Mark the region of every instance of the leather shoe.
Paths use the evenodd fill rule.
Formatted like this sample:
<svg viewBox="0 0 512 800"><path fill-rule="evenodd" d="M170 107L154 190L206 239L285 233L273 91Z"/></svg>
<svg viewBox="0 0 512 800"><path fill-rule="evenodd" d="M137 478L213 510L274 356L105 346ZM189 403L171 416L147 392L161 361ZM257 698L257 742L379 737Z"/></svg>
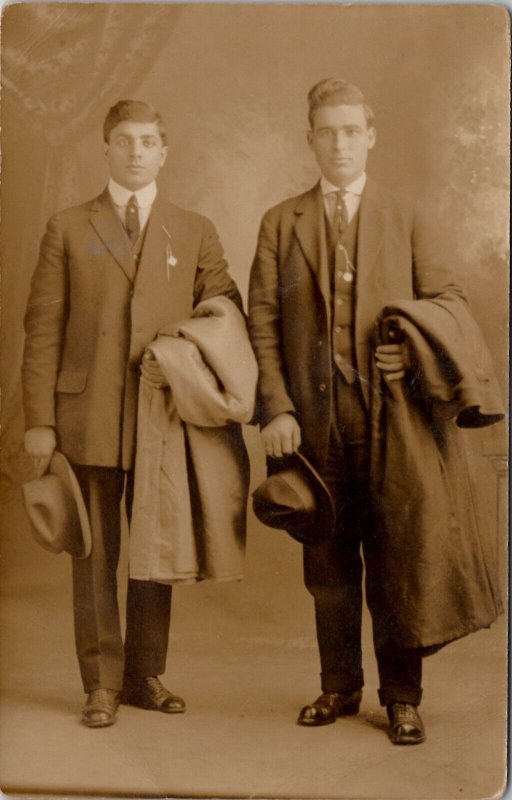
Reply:
<svg viewBox="0 0 512 800"><path fill-rule="evenodd" d="M166 713L183 713L186 707L184 700L167 690L156 676L132 678L126 682L121 697L121 703L131 705L150 710L157 710Z"/></svg>
<svg viewBox="0 0 512 800"><path fill-rule="evenodd" d="M91 728L95 728L106 727L114 724L117 718L117 712L120 700L120 692L105 688L99 688L90 692L85 705L83 709L81 718L84 725Z"/></svg>
<svg viewBox="0 0 512 800"><path fill-rule="evenodd" d="M424 726L417 710L416 706L405 703L395 703L387 706L387 712L390 724L390 738L393 743L398 745L415 744L422 743L426 738Z"/></svg>
<svg viewBox="0 0 512 800"><path fill-rule="evenodd" d="M333 693L324 693L320 696L310 705L305 706L301 711L297 720L298 724L308 726L319 726L334 723L338 717L354 715L358 713L362 696L361 690L357 690L353 692Z"/></svg>

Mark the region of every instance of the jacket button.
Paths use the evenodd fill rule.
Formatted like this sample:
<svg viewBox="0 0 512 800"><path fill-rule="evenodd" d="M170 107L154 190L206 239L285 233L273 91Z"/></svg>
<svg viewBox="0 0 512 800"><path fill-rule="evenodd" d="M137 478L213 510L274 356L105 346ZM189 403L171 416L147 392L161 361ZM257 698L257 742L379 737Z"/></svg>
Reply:
<svg viewBox="0 0 512 800"><path fill-rule="evenodd" d="M321 383L320 385L319 383L319 391L321 392L325 392L327 387L325 383Z"/></svg>

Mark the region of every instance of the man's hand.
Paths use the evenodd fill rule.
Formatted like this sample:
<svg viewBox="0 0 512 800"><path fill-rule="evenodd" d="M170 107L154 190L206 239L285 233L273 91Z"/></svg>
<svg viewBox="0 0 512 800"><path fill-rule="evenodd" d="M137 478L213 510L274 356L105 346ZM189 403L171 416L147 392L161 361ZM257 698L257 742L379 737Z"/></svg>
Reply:
<svg viewBox="0 0 512 800"><path fill-rule="evenodd" d="M157 360L148 349L144 354L141 366L141 380L153 388L162 389L169 385L163 373Z"/></svg>
<svg viewBox="0 0 512 800"><path fill-rule="evenodd" d="M379 345L375 352L376 366L383 372L384 378L388 381L398 380L403 378L411 366L410 360L407 348L404 343L397 344Z"/></svg>
<svg viewBox="0 0 512 800"><path fill-rule="evenodd" d="M299 449L301 442L301 432L299 424L293 415L288 413L282 413L275 417L261 432L266 455L272 457L279 458L285 455L291 454Z"/></svg>
<svg viewBox="0 0 512 800"><path fill-rule="evenodd" d="M42 426L32 428L26 431L24 441L25 450L33 461L38 479L47 472L49 464L56 446L56 435L53 427Z"/></svg>

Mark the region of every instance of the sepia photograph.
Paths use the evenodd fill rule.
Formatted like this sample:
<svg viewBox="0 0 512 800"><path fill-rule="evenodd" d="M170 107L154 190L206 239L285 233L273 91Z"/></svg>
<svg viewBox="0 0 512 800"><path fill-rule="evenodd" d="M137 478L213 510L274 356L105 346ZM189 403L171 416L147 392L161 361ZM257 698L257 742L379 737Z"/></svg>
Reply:
<svg viewBox="0 0 512 800"><path fill-rule="evenodd" d="M506 793L508 753L508 455L510 136L510 15L505 6L487 4L22 2L2 6L0 598L0 791L8 798L216 798L276 800L490 800Z"/></svg>

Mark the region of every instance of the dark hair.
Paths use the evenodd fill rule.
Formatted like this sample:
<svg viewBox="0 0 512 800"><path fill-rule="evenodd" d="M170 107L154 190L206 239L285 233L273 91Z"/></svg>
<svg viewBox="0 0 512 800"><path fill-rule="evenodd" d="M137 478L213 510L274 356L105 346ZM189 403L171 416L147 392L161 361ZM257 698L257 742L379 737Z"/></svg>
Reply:
<svg viewBox="0 0 512 800"><path fill-rule="evenodd" d="M143 101L131 100L120 100L113 106L109 110L103 124L103 135L104 141L108 144L111 131L121 122L126 120L138 122L155 122L163 144L167 146L167 137L164 125L160 114L150 104Z"/></svg>
<svg viewBox="0 0 512 800"><path fill-rule="evenodd" d="M362 105L368 127L373 127L374 123L374 114L372 109L366 104L364 96L359 88L343 80L334 78L329 78L321 81L314 85L307 96L309 108L308 117L311 129L313 129L314 117L316 111L319 107L329 105Z"/></svg>

